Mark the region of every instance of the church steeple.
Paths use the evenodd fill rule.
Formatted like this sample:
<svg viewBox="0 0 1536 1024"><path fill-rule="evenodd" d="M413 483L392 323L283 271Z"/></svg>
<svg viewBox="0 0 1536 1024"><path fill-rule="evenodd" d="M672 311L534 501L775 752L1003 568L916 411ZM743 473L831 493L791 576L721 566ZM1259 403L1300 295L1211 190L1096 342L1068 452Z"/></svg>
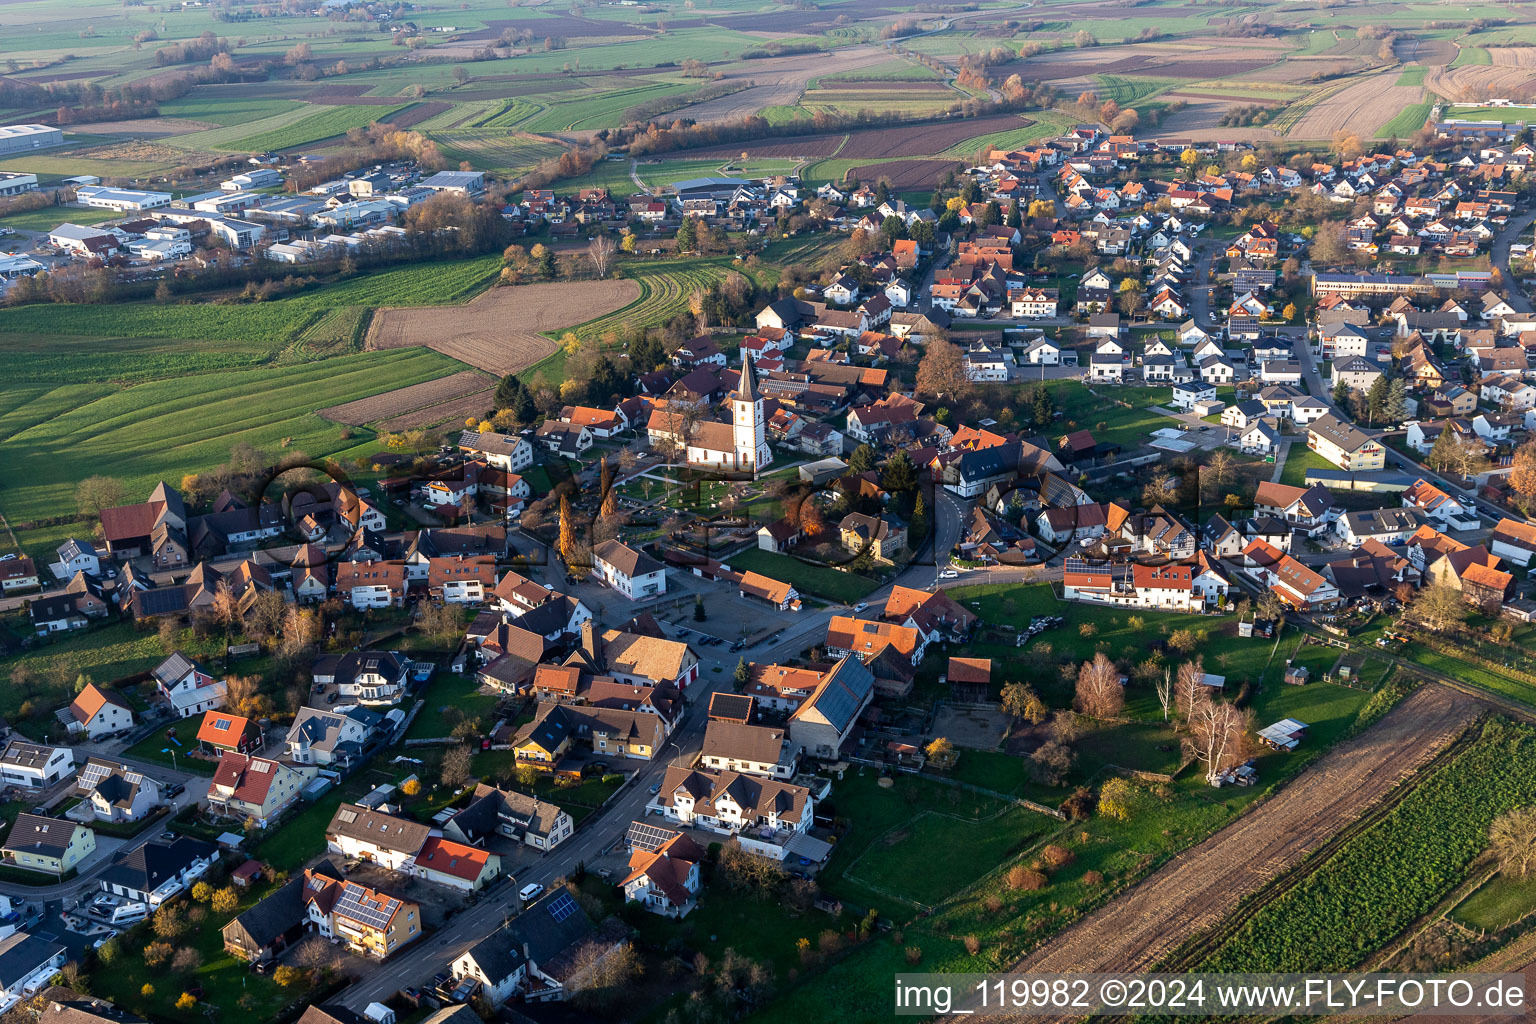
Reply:
<svg viewBox="0 0 1536 1024"><path fill-rule="evenodd" d="M755 369L748 352L743 348L742 356L743 364L735 396L740 400L751 401L756 401L758 397L755 375Z"/></svg>

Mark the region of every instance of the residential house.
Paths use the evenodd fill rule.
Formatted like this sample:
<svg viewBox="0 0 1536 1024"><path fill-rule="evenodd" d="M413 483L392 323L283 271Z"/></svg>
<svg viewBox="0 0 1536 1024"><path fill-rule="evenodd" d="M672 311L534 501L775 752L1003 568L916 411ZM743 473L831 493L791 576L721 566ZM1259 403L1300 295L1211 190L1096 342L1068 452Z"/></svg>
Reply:
<svg viewBox="0 0 1536 1024"><path fill-rule="evenodd" d="M0 1012L8 1012L24 1000L42 990L65 962L68 952L64 945L42 936L17 931L0 940ZM48 1018L61 1024L81 1024L76 1020L68 1020L74 1015L57 1002L51 1002ZM117 1024L127 1024L115 1016L110 1019Z"/></svg>
<svg viewBox="0 0 1536 1024"><path fill-rule="evenodd" d="M399 702L408 691L413 664L411 660L393 651L355 650L339 656L324 656L316 660L312 668L312 680L318 686L333 687L340 698L370 706L392 705Z"/></svg>
<svg viewBox="0 0 1536 1024"><path fill-rule="evenodd" d="M303 789L316 775L316 768L226 750L221 757L208 792L208 802L211 812L240 820L254 820L258 827L263 827L297 801Z"/></svg>
<svg viewBox="0 0 1536 1024"><path fill-rule="evenodd" d="M159 695L167 701L176 717L188 718L222 706L226 695L225 681L215 679L180 651L175 651L150 673L155 681Z"/></svg>
<svg viewBox="0 0 1536 1024"><path fill-rule="evenodd" d="M1357 472L1375 472L1385 467L1385 449L1380 442L1372 439L1356 428L1328 414L1310 424L1308 430L1308 447L1341 469Z"/></svg>
<svg viewBox="0 0 1536 1024"><path fill-rule="evenodd" d="M443 834L449 838L473 846L484 845L492 835L520 841L538 850L549 851L570 837L574 829L570 815L558 806L530 795L501 789L481 783L476 788L471 802L457 812L442 826Z"/></svg>
<svg viewBox="0 0 1536 1024"><path fill-rule="evenodd" d="M0 784L24 790L44 791L72 774L74 766L74 751L66 746L56 747L32 743L23 739L16 738L9 740L0 756Z"/></svg>
<svg viewBox="0 0 1536 1024"><path fill-rule="evenodd" d="M430 882L466 892L478 892L501 875L500 856L483 849L465 845L439 836L431 836L426 840L411 866L412 873Z"/></svg>
<svg viewBox="0 0 1536 1024"><path fill-rule="evenodd" d="M335 770L346 770L359 766L378 750L387 738L384 718L378 712L354 705L327 709L304 707L298 711L285 736L286 754L292 762L304 765L314 765Z"/></svg>
<svg viewBox="0 0 1536 1024"><path fill-rule="evenodd" d="M744 774L780 779L790 779L794 776L797 760L783 727L761 726L728 721L713 720L707 723L700 758L705 767L719 771L734 771Z"/></svg>
<svg viewBox="0 0 1536 1024"><path fill-rule="evenodd" d="M65 724L72 735L81 735L92 741L128 732L134 726L134 714L128 702L114 691L88 683L66 710L67 719Z"/></svg>
<svg viewBox="0 0 1536 1024"><path fill-rule="evenodd" d="M755 777L732 771L719 772L671 765L646 810L661 814L666 820L730 836L754 829L800 833L807 832L813 823L815 802L808 788L778 780Z"/></svg>
<svg viewBox="0 0 1536 1024"><path fill-rule="evenodd" d="M211 843L186 836L179 836L171 841L155 840L117 854L111 864L98 880L100 890L125 899L143 903L152 909L188 889L219 860L218 847Z"/></svg>
<svg viewBox="0 0 1536 1024"><path fill-rule="evenodd" d="M60 877L73 870L97 849L94 830L77 822L24 812L18 814L0 850L4 863L21 869L49 874Z"/></svg>
<svg viewBox="0 0 1536 1024"><path fill-rule="evenodd" d="M1455 497L1421 477L1402 494L1403 508L1414 508L1421 512L1441 530L1449 529L1466 531L1478 529L1481 525L1481 519L1474 503L1467 499Z"/></svg>
<svg viewBox="0 0 1536 1024"><path fill-rule="evenodd" d="M472 979L481 983L481 995L491 1007L499 1007L517 997L528 1003L556 1002L587 987L606 959L628 945L628 929L612 920L595 929L573 896L562 887L556 887L533 902L507 924L485 936L451 962L448 969L454 979ZM457 1020L451 1024L474 1024ZM440 1024L429 1017L427 1024Z"/></svg>
<svg viewBox="0 0 1536 1024"><path fill-rule="evenodd" d="M344 803L338 807L325 831L327 849L342 856L378 865L388 870L410 872L410 865L422 850L432 831L429 826L362 805Z"/></svg>
<svg viewBox="0 0 1536 1024"><path fill-rule="evenodd" d="M115 763L102 758L92 757L87 760L76 780L75 793L82 799L64 815L86 823L93 821L119 824L141 821L162 804L162 788L158 781L123 764Z"/></svg>
<svg viewBox="0 0 1536 1024"><path fill-rule="evenodd" d="M216 757L227 751L251 753L260 745L260 729L250 719L217 711L205 712L197 734L197 741L201 750Z"/></svg>
<svg viewBox="0 0 1536 1024"><path fill-rule="evenodd" d="M649 556L616 540L607 540L593 548L593 573L608 586L631 600L639 600L663 594L666 590L665 566Z"/></svg>
<svg viewBox="0 0 1536 1024"><path fill-rule="evenodd" d="M1490 550L1495 555L1523 567L1529 567L1536 552L1536 526L1509 518L1503 518L1494 528L1489 537Z"/></svg>
<svg viewBox="0 0 1536 1024"><path fill-rule="evenodd" d="M355 882L338 880L329 873L310 869L305 871L303 897L307 917L312 927L323 937L338 940L350 951L383 960L422 936L422 919L418 904L377 891Z"/></svg>
<svg viewBox="0 0 1536 1024"><path fill-rule="evenodd" d="M844 549L856 557L866 553L877 563L890 563L905 553L907 546L907 530L905 525L887 516L871 516L858 513L850 513L839 524L840 541Z"/></svg>
<svg viewBox="0 0 1536 1024"><path fill-rule="evenodd" d="M695 906L697 894L702 886L700 867L706 856L704 849L685 833L673 832L652 848L631 848L628 873L619 884L627 902L638 904L653 913L668 917L682 918ZM646 830L663 831L653 826L646 826Z"/></svg>

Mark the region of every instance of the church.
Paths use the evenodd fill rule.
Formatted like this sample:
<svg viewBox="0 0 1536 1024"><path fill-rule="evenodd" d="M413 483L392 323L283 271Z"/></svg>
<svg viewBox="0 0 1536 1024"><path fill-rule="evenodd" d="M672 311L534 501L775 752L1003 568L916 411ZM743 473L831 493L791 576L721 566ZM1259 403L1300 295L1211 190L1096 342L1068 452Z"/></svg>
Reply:
<svg viewBox="0 0 1536 1024"><path fill-rule="evenodd" d="M757 389L756 372L749 357L744 353L738 385L727 400L731 416L730 421L698 420L688 428L679 412L663 409L653 412L648 423L648 433L652 447L668 443L682 448L686 464L695 469L736 474L751 473L754 478L772 462L772 453L766 439L763 399Z"/></svg>

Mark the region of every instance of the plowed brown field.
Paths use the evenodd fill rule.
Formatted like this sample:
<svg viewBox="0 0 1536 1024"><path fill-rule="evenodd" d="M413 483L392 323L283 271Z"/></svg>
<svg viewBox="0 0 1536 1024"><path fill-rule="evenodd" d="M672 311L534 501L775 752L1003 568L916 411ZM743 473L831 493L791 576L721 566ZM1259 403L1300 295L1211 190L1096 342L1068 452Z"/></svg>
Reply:
<svg viewBox="0 0 1536 1024"><path fill-rule="evenodd" d="M1393 84L1400 73L1396 68L1383 73L1370 76L1320 101L1306 112L1287 135L1299 139L1330 140L1337 131L1346 130L1364 139L1373 137L1376 131L1408 106L1420 102L1423 91L1419 86L1398 86Z"/></svg>
<svg viewBox="0 0 1536 1024"><path fill-rule="evenodd" d="M1432 91L1450 100L1460 102L1478 102L1490 98L1528 99L1536 98L1536 47L1488 47L1492 65L1470 65L1459 67L1432 67L1425 77L1425 85Z"/></svg>
<svg viewBox="0 0 1536 1024"><path fill-rule="evenodd" d="M640 298L640 286L632 279L549 283L493 288L463 305L380 309L374 316L367 339L368 349L385 349L423 345L498 376L519 371L555 352L557 343L539 333L571 326L618 310Z"/></svg>
<svg viewBox="0 0 1536 1024"><path fill-rule="evenodd" d="M442 403L476 393L485 393L490 383L489 379L479 371L467 370L434 380L408 386L367 398L317 410L317 414L335 422L357 426Z"/></svg>
<svg viewBox="0 0 1536 1024"><path fill-rule="evenodd" d="M1127 972L1147 969L1184 940L1220 922L1244 898L1281 873L1295 866L1340 828L1352 822L1446 746L1476 718L1483 706L1473 699L1431 683L1422 687L1372 728L1330 751L1272 798L1249 811L1203 843L1179 856L1126 893L1046 943L1015 966L1021 972Z"/></svg>

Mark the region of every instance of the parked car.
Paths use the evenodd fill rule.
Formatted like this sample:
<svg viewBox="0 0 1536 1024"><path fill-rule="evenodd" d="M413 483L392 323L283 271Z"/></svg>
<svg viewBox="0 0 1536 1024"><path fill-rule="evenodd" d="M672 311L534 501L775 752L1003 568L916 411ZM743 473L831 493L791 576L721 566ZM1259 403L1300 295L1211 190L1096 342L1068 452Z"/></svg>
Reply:
<svg viewBox="0 0 1536 1024"><path fill-rule="evenodd" d="M538 897L544 890L544 886L539 883L530 883L522 888L519 892L519 899L525 903L529 902Z"/></svg>

